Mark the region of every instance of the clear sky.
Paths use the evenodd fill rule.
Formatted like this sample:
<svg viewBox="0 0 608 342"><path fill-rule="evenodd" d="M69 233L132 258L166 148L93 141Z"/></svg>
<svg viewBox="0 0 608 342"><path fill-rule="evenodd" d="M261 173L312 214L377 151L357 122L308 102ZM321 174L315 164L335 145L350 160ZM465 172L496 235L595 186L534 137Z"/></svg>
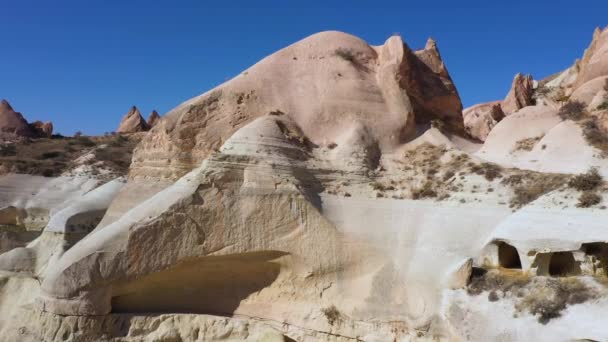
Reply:
<svg viewBox="0 0 608 342"><path fill-rule="evenodd" d="M475 1L436 0L432 1L329 1L283 1L76 0L0 0L0 98L5 98L31 122L35 119L52 120L58 133L71 134L78 130L90 135L115 130L121 118L132 105L137 105L146 117L153 108L163 114L181 102L224 82L268 54L318 31L341 30L358 36L373 44L380 44L393 33L400 33L411 48L422 48L429 35L436 39L443 58L457 86L465 107L480 102L503 98L516 72L530 73L539 79L568 67L589 44L595 27L608 25L608 0L574 1L547 0Z"/></svg>

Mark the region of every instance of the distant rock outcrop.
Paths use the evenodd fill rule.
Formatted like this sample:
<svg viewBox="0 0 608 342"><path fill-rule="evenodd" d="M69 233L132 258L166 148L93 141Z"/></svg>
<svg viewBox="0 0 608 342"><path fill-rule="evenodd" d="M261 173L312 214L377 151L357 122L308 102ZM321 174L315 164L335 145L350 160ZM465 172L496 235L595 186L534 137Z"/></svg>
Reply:
<svg viewBox="0 0 608 342"><path fill-rule="evenodd" d="M52 122L48 122L36 121L30 124L29 123L30 128L35 136L38 137L44 137L49 138L52 136L53 132L53 126Z"/></svg>
<svg viewBox="0 0 608 342"><path fill-rule="evenodd" d="M160 116L156 110L153 110L150 114L146 122L149 128L150 128L154 127L156 123L160 120Z"/></svg>
<svg viewBox="0 0 608 342"><path fill-rule="evenodd" d="M501 106L502 101L495 101L493 102L483 103L464 109L463 114L465 129L470 136L479 140L484 141L493 127L505 117L505 114L502 109Z"/></svg>
<svg viewBox="0 0 608 342"><path fill-rule="evenodd" d="M149 130L149 127L139 111L136 106L132 106L128 113L123 117L121 122L117 130L117 133L132 133L141 132Z"/></svg>
<svg viewBox="0 0 608 342"><path fill-rule="evenodd" d="M51 137L53 130L53 126L52 122L46 122L36 121L32 123L28 123L21 113L14 111L14 110L7 100L3 99L0 103L0 132L22 137Z"/></svg>
<svg viewBox="0 0 608 342"><path fill-rule="evenodd" d="M20 136L25 136L29 137L32 136L32 132L27 122L21 113L14 111L8 101L2 100L0 103L0 131L7 133L11 133Z"/></svg>
<svg viewBox="0 0 608 342"><path fill-rule="evenodd" d="M514 78L511 88L507 96L501 106L504 113L508 115L520 109L534 104L533 98L534 90L534 82L531 75L523 75L519 72Z"/></svg>

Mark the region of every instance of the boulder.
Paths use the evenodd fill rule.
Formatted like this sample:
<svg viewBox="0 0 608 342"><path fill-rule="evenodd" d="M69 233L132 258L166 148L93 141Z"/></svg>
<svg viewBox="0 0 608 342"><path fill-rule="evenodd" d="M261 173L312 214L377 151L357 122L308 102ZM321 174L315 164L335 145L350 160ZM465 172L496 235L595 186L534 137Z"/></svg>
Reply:
<svg viewBox="0 0 608 342"><path fill-rule="evenodd" d="M149 128L150 128L154 127L160 118L160 116L156 110L153 110L150 114L146 122Z"/></svg>
<svg viewBox="0 0 608 342"><path fill-rule="evenodd" d="M484 141L493 127L505 117L505 115L501 107L502 101L492 101L494 102L483 103L467 108L463 111L463 118L466 132L472 137L479 140Z"/></svg>
<svg viewBox="0 0 608 342"><path fill-rule="evenodd" d="M33 135L33 133L28 123L22 115L21 113L14 111L9 102L3 99L0 103L0 132L14 134L18 136L24 136L29 137Z"/></svg>
<svg viewBox="0 0 608 342"><path fill-rule="evenodd" d="M513 113L522 108L534 104L533 96L534 92L534 82L531 75L523 75L519 72L514 78L511 88L502 104L502 110L507 115Z"/></svg>
<svg viewBox="0 0 608 342"><path fill-rule="evenodd" d="M117 133L133 133L147 131L149 127L139 111L136 106L132 106L128 113L123 117L121 122L117 130Z"/></svg>

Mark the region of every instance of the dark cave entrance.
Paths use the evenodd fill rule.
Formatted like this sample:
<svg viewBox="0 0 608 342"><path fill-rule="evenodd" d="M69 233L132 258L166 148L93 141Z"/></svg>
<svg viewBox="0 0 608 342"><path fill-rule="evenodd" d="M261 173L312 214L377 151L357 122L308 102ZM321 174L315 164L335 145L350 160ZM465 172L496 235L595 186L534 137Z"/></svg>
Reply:
<svg viewBox="0 0 608 342"><path fill-rule="evenodd" d="M501 267L512 269L521 269L522 267L520 258L518 252L516 248L504 242L498 242L498 260Z"/></svg>
<svg viewBox="0 0 608 342"><path fill-rule="evenodd" d="M549 263L549 275L554 276L562 277L566 276L581 275L581 270L579 265L574 258L573 254L570 252L556 252L551 255Z"/></svg>

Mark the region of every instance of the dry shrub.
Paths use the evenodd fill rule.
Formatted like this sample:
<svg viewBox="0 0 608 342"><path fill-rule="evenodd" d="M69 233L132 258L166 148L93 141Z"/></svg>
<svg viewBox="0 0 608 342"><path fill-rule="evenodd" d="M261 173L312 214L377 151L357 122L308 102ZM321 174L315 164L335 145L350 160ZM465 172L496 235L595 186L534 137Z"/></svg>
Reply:
<svg viewBox="0 0 608 342"><path fill-rule="evenodd" d="M578 279L573 277L565 278L543 278L539 279L538 284L531 289L516 306L517 311L528 311L533 315L538 316L538 322L542 324L547 324L550 320L561 316L561 312L569 305L573 305L583 303L589 300L597 298L598 295L596 291L586 285Z"/></svg>
<svg viewBox="0 0 608 342"><path fill-rule="evenodd" d="M6 144L8 145L1 145L0 148L0 157L5 157L14 156L18 153L17 152L15 145L11 144Z"/></svg>
<svg viewBox="0 0 608 342"><path fill-rule="evenodd" d="M529 138L524 139L517 141L515 146L514 151L520 151L518 150L527 151L531 151L538 142L542 139L544 135L541 135L541 136Z"/></svg>
<svg viewBox="0 0 608 342"><path fill-rule="evenodd" d="M334 51L335 55L349 62L355 62L356 58L354 51L351 49L343 48L339 48Z"/></svg>
<svg viewBox="0 0 608 342"><path fill-rule="evenodd" d="M559 110L558 115L564 120L570 120L577 121L583 118L585 114L585 105L582 101L573 100L565 103Z"/></svg>
<svg viewBox="0 0 608 342"><path fill-rule="evenodd" d="M603 182L602 176L601 176L596 168L591 168L588 172L576 176L570 179L568 186L577 190L582 191L588 191L593 190L600 186Z"/></svg>
<svg viewBox="0 0 608 342"><path fill-rule="evenodd" d="M437 193L434 189L434 183L431 181L427 180L422 187L414 189L412 189L412 198L414 199L433 198L437 197Z"/></svg>
<svg viewBox="0 0 608 342"><path fill-rule="evenodd" d="M598 123L597 117L592 117L583 122L581 126L582 126L584 136L587 142L591 145L597 148L605 153L608 152L608 135L603 131Z"/></svg>
<svg viewBox="0 0 608 342"><path fill-rule="evenodd" d="M562 311L569 305L579 304L597 298L599 295L596 290L588 286L578 279L573 277L561 277L557 278L545 277L531 277L526 273L520 271L503 269L491 269L486 272L478 272L474 274L467 288L468 295L478 295L486 291L489 292L488 301L497 301L501 299L500 293L505 297L510 297L515 303L515 309L519 312L527 312L538 317L538 323L545 324L552 319L560 316Z"/></svg>
<svg viewBox="0 0 608 342"><path fill-rule="evenodd" d="M471 163L470 171L478 175L483 175L488 181L492 181L497 178L501 177L501 173L502 169L499 165L491 163L486 162L479 164L475 164Z"/></svg>
<svg viewBox="0 0 608 342"><path fill-rule="evenodd" d="M513 192L513 196L510 201L510 206L513 208L520 208L529 203L535 200L541 196L560 187L566 183L567 176L560 174L551 174L520 170L519 172L503 179L502 183L511 186Z"/></svg>
<svg viewBox="0 0 608 342"><path fill-rule="evenodd" d="M602 197L594 192L590 191L584 191L580 196L578 200L577 207L582 208L587 208L597 204L601 203L602 199Z"/></svg>
<svg viewBox="0 0 608 342"><path fill-rule="evenodd" d="M335 323L339 323L341 319L341 314L339 310L334 306L336 305L330 305L332 306L322 309L322 311L326 318L329 324L333 326Z"/></svg>

